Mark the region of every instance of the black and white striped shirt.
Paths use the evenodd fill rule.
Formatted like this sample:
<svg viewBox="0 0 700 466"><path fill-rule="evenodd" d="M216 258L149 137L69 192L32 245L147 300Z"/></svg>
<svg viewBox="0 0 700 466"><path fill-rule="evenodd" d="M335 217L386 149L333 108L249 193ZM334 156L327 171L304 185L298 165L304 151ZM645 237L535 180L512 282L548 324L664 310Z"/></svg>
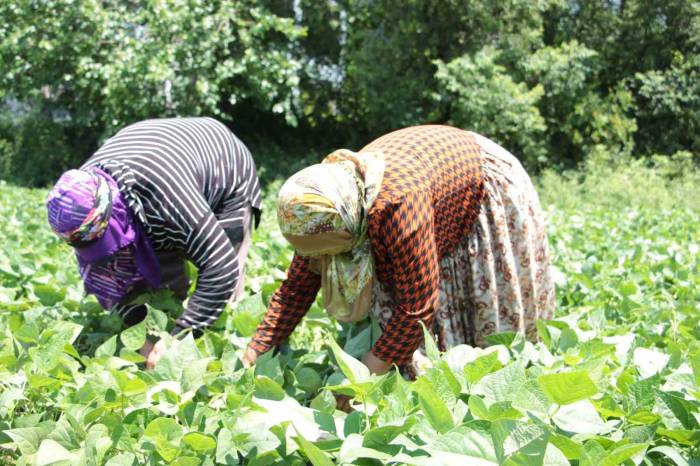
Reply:
<svg viewBox="0 0 700 466"><path fill-rule="evenodd" d="M255 165L249 150L225 125L211 118L175 118L146 120L126 127L111 138L86 162L83 168L96 166L108 172L115 180L133 212L141 222L155 250L181 250L198 268L197 288L190 298L186 309L176 322L178 329L189 328L198 329L213 323L220 314L234 291L239 277L239 268L234 247L224 230L242 228L245 210L251 207L258 216L262 202ZM117 306L116 311L125 319L134 306Z"/></svg>

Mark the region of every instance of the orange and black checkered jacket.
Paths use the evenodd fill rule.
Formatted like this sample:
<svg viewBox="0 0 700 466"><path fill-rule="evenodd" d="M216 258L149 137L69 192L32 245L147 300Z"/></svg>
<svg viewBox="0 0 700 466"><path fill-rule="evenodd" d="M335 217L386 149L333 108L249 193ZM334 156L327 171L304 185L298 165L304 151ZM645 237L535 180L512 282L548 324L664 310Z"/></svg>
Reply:
<svg viewBox="0 0 700 466"><path fill-rule="evenodd" d="M402 129L378 138L361 150L381 150L385 158L385 171L380 192L368 214L368 234L376 266L377 279L392 292L395 306L390 319L372 351L378 358L401 366L410 362L412 354L422 341L421 320L429 329L438 303L439 260L469 233L479 213L483 192L483 180L479 147L469 132L447 126L427 125ZM295 255L287 273L287 278L273 296L267 312L251 343L256 352L265 352L286 339L313 303L321 285L320 276L309 270L308 259Z"/></svg>

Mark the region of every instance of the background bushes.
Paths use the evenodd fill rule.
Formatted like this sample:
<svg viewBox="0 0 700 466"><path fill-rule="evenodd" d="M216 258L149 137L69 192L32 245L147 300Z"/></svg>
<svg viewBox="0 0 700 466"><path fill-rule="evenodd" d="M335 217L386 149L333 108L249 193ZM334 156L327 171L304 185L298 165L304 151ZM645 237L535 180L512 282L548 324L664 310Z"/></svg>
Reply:
<svg viewBox="0 0 700 466"><path fill-rule="evenodd" d="M26 0L0 3L0 178L33 185L46 185L65 169L79 164L120 127L147 117L209 115L223 120L257 152L282 151L292 157L342 146L356 148L387 131L412 124L447 123L479 131L507 146L532 168L574 167L588 157L615 159L687 152L697 159L700 148L700 5L692 0L567 1L563 0L389 0L381 2L362 0L220 0L84 1L54 0L41 2Z"/></svg>

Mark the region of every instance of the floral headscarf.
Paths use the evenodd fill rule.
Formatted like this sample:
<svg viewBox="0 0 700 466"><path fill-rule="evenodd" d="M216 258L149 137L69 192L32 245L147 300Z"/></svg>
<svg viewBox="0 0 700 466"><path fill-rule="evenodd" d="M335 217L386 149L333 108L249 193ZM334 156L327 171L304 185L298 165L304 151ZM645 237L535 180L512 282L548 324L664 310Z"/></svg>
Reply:
<svg viewBox="0 0 700 466"><path fill-rule="evenodd" d="M379 192L384 172L384 158L382 152L368 152L356 153L342 149L329 154L322 162L302 170L289 178L281 188L278 199L278 219L281 231L287 240L295 247L297 254L313 258L312 263L321 272L324 304L329 313L341 321L355 321L365 317L371 304L374 267L367 231L367 214Z"/></svg>

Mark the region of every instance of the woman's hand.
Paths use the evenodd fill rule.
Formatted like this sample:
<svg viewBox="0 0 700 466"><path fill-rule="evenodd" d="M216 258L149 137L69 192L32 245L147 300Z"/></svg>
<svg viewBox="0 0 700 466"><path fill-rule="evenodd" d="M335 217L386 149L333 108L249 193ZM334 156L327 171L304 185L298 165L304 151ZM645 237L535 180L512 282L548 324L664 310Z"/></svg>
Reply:
<svg viewBox="0 0 700 466"><path fill-rule="evenodd" d="M335 394L336 404L336 409L337 409L346 413L349 413L355 410L351 407L351 400L352 400L349 396L345 395L341 395Z"/></svg>
<svg viewBox="0 0 700 466"><path fill-rule="evenodd" d="M139 351L139 352L146 360L146 369L153 369L161 358L165 353L167 349L166 342L162 339L155 344L147 340Z"/></svg>
<svg viewBox="0 0 700 466"><path fill-rule="evenodd" d="M392 364L381 359L374 355L373 351L369 351L363 357L362 361L369 369L372 374L381 375L386 373L390 368Z"/></svg>
<svg viewBox="0 0 700 466"><path fill-rule="evenodd" d="M258 356L259 356L258 352L249 346L248 346L245 351L242 359L243 367L248 368L255 365Z"/></svg>

